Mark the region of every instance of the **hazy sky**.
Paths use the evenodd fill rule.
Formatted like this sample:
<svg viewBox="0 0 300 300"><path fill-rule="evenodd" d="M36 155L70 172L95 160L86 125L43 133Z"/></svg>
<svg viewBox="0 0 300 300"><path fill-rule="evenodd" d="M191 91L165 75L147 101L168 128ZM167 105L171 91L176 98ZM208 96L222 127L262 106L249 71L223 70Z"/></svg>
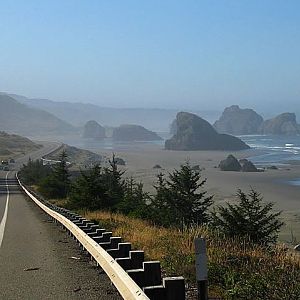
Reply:
<svg viewBox="0 0 300 300"><path fill-rule="evenodd" d="M2 0L0 8L0 90L21 94L31 97L42 97L59 100L89 102L107 106L137 107L165 107L192 109L219 109L231 104L237 104L258 108L281 104L283 111L300 101L300 0L281 0L209 0L205 1L167 0L102 0L16 1Z"/></svg>

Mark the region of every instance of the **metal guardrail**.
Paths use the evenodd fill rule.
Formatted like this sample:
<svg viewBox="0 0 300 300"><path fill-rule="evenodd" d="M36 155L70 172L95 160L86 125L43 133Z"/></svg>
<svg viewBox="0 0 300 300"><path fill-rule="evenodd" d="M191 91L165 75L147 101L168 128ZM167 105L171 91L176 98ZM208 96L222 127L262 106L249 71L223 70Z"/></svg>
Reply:
<svg viewBox="0 0 300 300"><path fill-rule="evenodd" d="M61 214L53 210L44 204L40 201L31 193L26 189L20 181L16 173L16 177L21 187L26 194L45 212L64 226L90 254L106 273L123 298L127 300L148 300L150 299L144 292L119 264L117 262L114 258L110 255L94 240L86 233L75 224L67 218Z"/></svg>

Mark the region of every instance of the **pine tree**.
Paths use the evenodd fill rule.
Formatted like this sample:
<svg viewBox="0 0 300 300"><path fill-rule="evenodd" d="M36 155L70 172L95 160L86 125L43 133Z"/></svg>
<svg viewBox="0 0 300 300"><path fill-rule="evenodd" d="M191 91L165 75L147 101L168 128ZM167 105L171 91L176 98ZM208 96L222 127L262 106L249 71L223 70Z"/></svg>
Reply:
<svg viewBox="0 0 300 300"><path fill-rule="evenodd" d="M162 174L158 174L158 182L156 186L156 195L153 201L153 205L161 218L162 224L165 225L172 225L179 226L195 224L203 224L208 222L209 218L208 209L213 204L212 196L208 196L207 191L203 191L203 187L206 182L206 179L202 180L200 172L192 168L187 161L185 164L181 165L179 170L175 170L171 173L169 173L169 178L166 180Z"/></svg>
<svg viewBox="0 0 300 300"><path fill-rule="evenodd" d="M53 171L50 175L43 179L40 183L39 191L46 197L49 198L63 198L67 197L69 191L70 185L70 181L69 177L70 177L67 166L67 155L65 151L64 151L60 154L59 158L59 162L54 166Z"/></svg>
<svg viewBox="0 0 300 300"><path fill-rule="evenodd" d="M25 184L32 185L39 185L39 184L44 178L48 176L52 173L52 169L47 165L43 165L43 164L42 160L37 160L33 161L30 157L28 163L23 165L19 173L20 177Z"/></svg>
<svg viewBox="0 0 300 300"><path fill-rule="evenodd" d="M102 174L102 168L98 165L96 165L90 169L86 171L81 171L80 175L72 185L69 200L70 207L76 209L80 208L93 210L102 209L107 209L109 204L107 200L106 189L103 181Z"/></svg>
<svg viewBox="0 0 300 300"><path fill-rule="evenodd" d="M262 203L263 198L259 193L252 189L251 189L248 195L240 190L237 191L238 203L234 204L227 203L227 207L219 206L217 210L212 213L212 224L221 230L222 232L231 237L240 236L249 238L252 242L267 245L267 244L276 242L278 237L278 233L283 224L279 219L281 212L273 213L271 212L274 205L273 203Z"/></svg>
<svg viewBox="0 0 300 300"><path fill-rule="evenodd" d="M53 176L58 185L59 185L60 191L59 193L61 198L65 198L67 195L69 190L70 184L70 180L69 178L70 176L67 165L67 154L65 150L63 150L59 157L59 163L57 163L54 167Z"/></svg>
<svg viewBox="0 0 300 300"><path fill-rule="evenodd" d="M110 211L111 210L115 211L116 210L118 205L122 200L124 196L124 181L122 177L124 173L124 171L120 171L118 168L115 157L114 153L113 156L111 160L109 160L109 166L104 168L103 171L102 178L103 176L103 182L105 186L106 190L106 195L109 202Z"/></svg>
<svg viewBox="0 0 300 300"><path fill-rule="evenodd" d="M148 214L148 207L147 202L149 202L150 197L148 193L144 192L143 188L143 184L141 182L137 183L133 178L128 178L130 179L125 180L124 189L124 196L121 202L118 204L117 209L119 212L135 217L143 218L147 218Z"/></svg>

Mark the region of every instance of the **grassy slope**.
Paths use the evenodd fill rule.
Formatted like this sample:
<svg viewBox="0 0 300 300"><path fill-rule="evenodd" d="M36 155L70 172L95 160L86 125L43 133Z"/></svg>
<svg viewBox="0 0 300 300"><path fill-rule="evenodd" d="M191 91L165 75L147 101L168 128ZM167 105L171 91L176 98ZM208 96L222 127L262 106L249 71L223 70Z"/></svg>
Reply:
<svg viewBox="0 0 300 300"><path fill-rule="evenodd" d="M59 160L59 156L62 152L63 150L66 151L68 157L67 158L68 161L71 162L75 169L79 168L80 167L88 166L97 162L99 163L102 161L103 157L100 155L87 150L81 149L71 146L67 145L63 145L59 150L55 152L50 155L46 156L46 158L54 160Z"/></svg>
<svg viewBox="0 0 300 300"><path fill-rule="evenodd" d="M26 138L16 135L11 135L4 132L0 132L0 158L2 159L27 153L28 152L41 148L41 146L32 142L32 141Z"/></svg>
<svg viewBox="0 0 300 300"><path fill-rule="evenodd" d="M154 226L142 220L134 219L118 214L112 214L99 211L95 212L83 212L84 216L90 219L99 221L104 228L113 231L114 235L122 236L124 240L132 243L134 248L144 250L148 259L161 261L163 268L167 276L182 275L191 283L195 283L195 262L193 241L197 237L202 236L206 237L209 263L210 296L219 297L225 299L300 299L300 259L292 253L286 251L284 247L279 246L269 252L258 246L250 246L240 241L227 239L214 233L209 232L206 228L198 227L181 232L175 229L167 229Z"/></svg>

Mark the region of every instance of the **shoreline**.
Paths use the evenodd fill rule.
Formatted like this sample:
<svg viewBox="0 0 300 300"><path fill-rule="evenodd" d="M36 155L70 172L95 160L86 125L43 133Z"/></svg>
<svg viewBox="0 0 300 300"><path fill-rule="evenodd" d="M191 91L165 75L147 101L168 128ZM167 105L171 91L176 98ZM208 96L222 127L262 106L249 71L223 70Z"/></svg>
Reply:
<svg viewBox="0 0 300 300"><path fill-rule="evenodd" d="M252 149L234 152L228 151L173 151L161 149L160 147L145 147L143 150L133 151L128 150L116 151L116 156L123 158L127 165L119 167L126 172L125 175L143 183L145 191L153 194L155 191L154 186L157 174L162 171L166 175L179 167L183 163L188 160L192 166L197 165L202 169L201 173L203 177L207 179L204 189L214 196L215 205L222 205L226 202L235 201L235 196L238 189L248 192L252 188L260 192L266 202L275 202L274 210L279 211L283 211L282 218L286 224L280 233L280 240L287 243L291 242L292 236L296 237L299 242L300 238L300 199L298 199L300 194L300 186L292 185L287 182L300 177L300 165L294 164L279 166L277 170L267 169L263 172L242 172L222 171L218 169L219 162L227 157L227 155L232 154L239 159L252 157L267 152L256 149ZM104 151L99 148L99 153L110 157L112 152ZM161 165L162 169L152 169L155 164Z"/></svg>

